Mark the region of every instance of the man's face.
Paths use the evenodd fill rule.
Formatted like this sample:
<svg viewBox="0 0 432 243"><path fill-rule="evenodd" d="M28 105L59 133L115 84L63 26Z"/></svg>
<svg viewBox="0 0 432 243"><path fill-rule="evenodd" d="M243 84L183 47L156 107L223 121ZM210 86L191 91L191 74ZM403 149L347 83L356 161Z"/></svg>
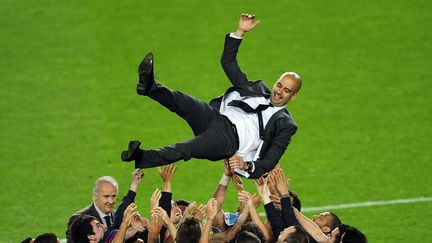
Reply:
<svg viewBox="0 0 432 243"><path fill-rule="evenodd" d="M182 212L180 208L179 208L175 202L172 202L171 212L170 214L170 218L173 223L173 224L177 224L182 218Z"/></svg>
<svg viewBox="0 0 432 243"><path fill-rule="evenodd" d="M98 191L93 193L93 199L98 208L104 213L106 214L112 211L115 205L116 200L117 190L115 186L111 183L105 182L101 182L99 186L99 190Z"/></svg>
<svg viewBox="0 0 432 243"><path fill-rule="evenodd" d="M283 106L291 100L295 98L297 94L298 84L297 80L290 76L286 75L277 81L276 82L273 87L271 93L270 102L275 106Z"/></svg>
<svg viewBox="0 0 432 243"><path fill-rule="evenodd" d="M323 232L327 234L331 229L327 226L326 225L332 221L333 217L329 212L325 212L318 215L314 215L312 219L312 221L313 221L320 227Z"/></svg>
<svg viewBox="0 0 432 243"><path fill-rule="evenodd" d="M91 242L97 242L101 241L106 230L106 226L105 225L100 223L98 220L95 219L91 221L91 226L92 224L93 228L94 235L90 235L89 237L91 240Z"/></svg>

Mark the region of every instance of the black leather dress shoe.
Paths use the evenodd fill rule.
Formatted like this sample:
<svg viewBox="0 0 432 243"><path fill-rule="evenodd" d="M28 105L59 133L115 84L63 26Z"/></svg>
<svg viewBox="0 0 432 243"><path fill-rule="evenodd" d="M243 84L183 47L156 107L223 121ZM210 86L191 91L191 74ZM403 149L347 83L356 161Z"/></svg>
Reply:
<svg viewBox="0 0 432 243"><path fill-rule="evenodd" d="M137 87L137 93L141 95L146 95L153 84L154 83L153 62L153 55L150 51L144 58L141 62L138 68L139 81Z"/></svg>
<svg viewBox="0 0 432 243"><path fill-rule="evenodd" d="M141 143L142 142L138 141L134 140L136 141L130 141L128 146L128 150L121 153L121 157L122 161L129 162L133 160L135 160L136 155L139 149L139 147Z"/></svg>

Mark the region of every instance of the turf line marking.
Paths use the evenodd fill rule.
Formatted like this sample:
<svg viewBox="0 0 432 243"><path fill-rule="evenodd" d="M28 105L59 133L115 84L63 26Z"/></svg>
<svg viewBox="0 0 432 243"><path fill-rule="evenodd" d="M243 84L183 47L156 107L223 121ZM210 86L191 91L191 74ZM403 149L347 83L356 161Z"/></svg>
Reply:
<svg viewBox="0 0 432 243"><path fill-rule="evenodd" d="M354 203L347 204L329 205L313 207L306 207L302 208L301 212L310 212L325 211L337 209L352 208L364 207L379 206L383 205L400 204L414 203L421 202L428 202L432 201L432 197L420 197L418 198L414 198L398 199L383 201L370 201ZM265 216L265 212L261 212L260 214L261 216Z"/></svg>

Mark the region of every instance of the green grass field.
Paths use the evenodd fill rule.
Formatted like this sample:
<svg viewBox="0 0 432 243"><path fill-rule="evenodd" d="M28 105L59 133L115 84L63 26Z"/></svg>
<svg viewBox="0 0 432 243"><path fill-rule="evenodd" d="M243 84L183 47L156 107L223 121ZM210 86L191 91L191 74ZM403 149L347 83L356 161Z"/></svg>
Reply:
<svg viewBox="0 0 432 243"><path fill-rule="evenodd" d="M147 148L166 145L191 137L192 133L186 123L148 98L136 96L137 65L148 51L155 52L155 70L158 80L169 87L180 90L207 101L225 91L229 84L219 64L225 34L235 30L240 12L254 12L262 22L243 42L239 56L240 65L250 79L264 79L270 87L283 71L292 70L302 74L304 82L301 94L288 108L295 118L299 128L280 164L292 179L291 188L299 194L304 207L411 198L432 197L431 149L432 32L427 30L432 20L432 2L423 0L409 1L396 0L366 1L204 1L22 1L2 0L0 11L0 130L0 151L1 205L0 242L18 242L30 235L34 237L44 232L53 232L63 239L67 220L71 214L91 202L91 188L95 179L103 175L112 175L120 182L120 196L127 192L133 165L121 163L119 156L129 140L139 138ZM333 210L344 222L358 227L366 234L370 242L428 242L432 236L426 220L432 216L432 204L424 202ZM174 197L205 203L211 196L222 174L222 163L192 160L179 163L173 187ZM149 169L140 188L137 202L143 215L148 215L148 202L152 191L162 183L154 169ZM234 210L237 201L235 191L231 189L224 209ZM252 184L248 181L247 190L254 191Z"/></svg>

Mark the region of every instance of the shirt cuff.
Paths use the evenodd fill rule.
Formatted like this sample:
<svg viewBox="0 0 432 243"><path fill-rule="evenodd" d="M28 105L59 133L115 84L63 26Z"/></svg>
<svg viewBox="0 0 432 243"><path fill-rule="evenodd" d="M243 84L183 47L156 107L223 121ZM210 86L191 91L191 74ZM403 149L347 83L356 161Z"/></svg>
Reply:
<svg viewBox="0 0 432 243"><path fill-rule="evenodd" d="M240 175L246 178L249 178L250 176L250 174L248 172L241 169L234 169L234 173L235 172Z"/></svg>
<svg viewBox="0 0 432 243"><path fill-rule="evenodd" d="M239 37L235 35L235 32L230 33L229 35L231 38L240 39L240 40L244 38L243 37Z"/></svg>

